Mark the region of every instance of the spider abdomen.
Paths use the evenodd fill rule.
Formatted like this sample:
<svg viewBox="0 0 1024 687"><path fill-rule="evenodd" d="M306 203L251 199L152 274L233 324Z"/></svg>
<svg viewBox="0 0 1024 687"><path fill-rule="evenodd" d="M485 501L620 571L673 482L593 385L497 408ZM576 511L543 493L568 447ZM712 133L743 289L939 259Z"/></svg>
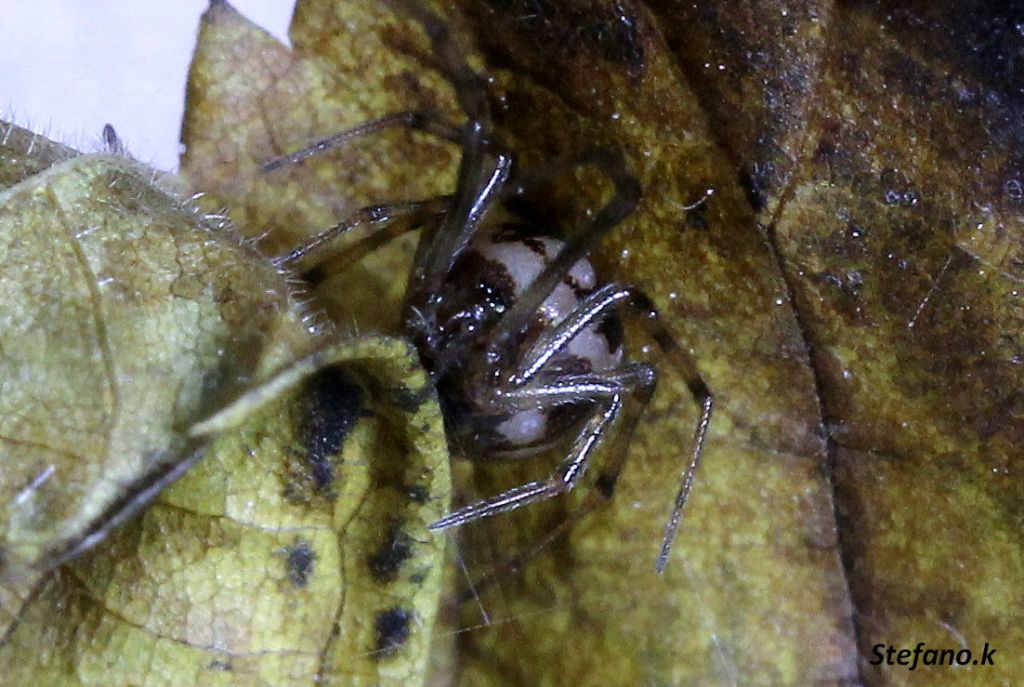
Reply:
<svg viewBox="0 0 1024 687"><path fill-rule="evenodd" d="M530 454L551 445L588 411L586 402L567 402L552 408L524 408L512 412L483 407L479 391L510 383L518 368L543 333L556 326L600 285L592 265L586 258L577 262L561 282L552 290L523 329L511 341L497 380L484 378L495 373L494 367L486 358L491 332L502 316L564 247L562 240L534 235L519 225L503 224L480 230L456 260L445 281L438 304L435 337L421 352L428 367L439 371L438 386L450 423L464 448L477 454ZM621 323L613 314L582 329L551 357L544 367L546 378L602 372L621 366L623 358Z"/></svg>

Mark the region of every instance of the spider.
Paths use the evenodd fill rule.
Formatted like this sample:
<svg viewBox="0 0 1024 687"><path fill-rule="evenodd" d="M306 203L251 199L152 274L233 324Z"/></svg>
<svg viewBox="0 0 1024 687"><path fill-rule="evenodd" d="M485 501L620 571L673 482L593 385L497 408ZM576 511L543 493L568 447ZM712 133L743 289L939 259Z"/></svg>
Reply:
<svg viewBox="0 0 1024 687"><path fill-rule="evenodd" d="M689 454L656 561L657 572L664 572L702 453L712 414L713 397L692 360L662 323L651 300L635 286L600 282L587 257L604 236L634 212L642 194L620 151L599 149L554 161L543 174L513 174L513 157L497 145L488 99L486 77L469 66L444 20L413 2L388 1L424 28L440 70L452 86L466 122L457 126L432 111L404 111L383 116L266 163L263 172L290 165L384 128L400 126L427 132L461 146L461 159L453 195L365 207L274 261L283 266L293 265L357 226L386 227L402 217L406 229L422 229L403 305L402 322L439 394L450 442L469 460L525 457L547 449L574 434L565 457L551 475L461 507L428 526L433 531L444 530L564 494L578 485L596 452L615 431L621 432L623 451L656 386L657 370L651 363L630 361L624 352L619 308L633 308L660 351L683 376L700 412ZM491 210L557 174L585 165L596 166L611 181L615 191L590 222L562 239L526 222L495 219ZM625 459L624 453L610 460L595 484L601 498L610 499Z"/></svg>

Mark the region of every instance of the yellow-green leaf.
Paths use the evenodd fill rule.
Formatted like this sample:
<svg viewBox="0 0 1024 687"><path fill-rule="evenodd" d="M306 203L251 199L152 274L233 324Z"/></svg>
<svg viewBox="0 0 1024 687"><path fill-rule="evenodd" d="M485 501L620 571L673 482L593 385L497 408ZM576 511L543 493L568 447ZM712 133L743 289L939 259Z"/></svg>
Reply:
<svg viewBox="0 0 1024 687"><path fill-rule="evenodd" d="M0 670L4 685L416 685L424 681L441 587L444 540L428 533L425 526L446 511L450 489L444 430L432 388L407 342L379 337L340 339L315 326L297 306L285 276L221 221L203 216L155 186L156 174L124 157L68 155L55 144L39 139L34 150L63 153L53 159L4 155L14 185L0 196L0 247L4 249L2 355L6 391L0 411L0 506L4 583L0 588ZM151 504L155 491L201 456L195 467ZM19 145L29 138L14 127L4 140Z"/></svg>
<svg viewBox="0 0 1024 687"><path fill-rule="evenodd" d="M195 446L183 431L251 377L280 366L283 356L302 353L302 319L279 274L258 254L150 184L152 173L131 161L108 156L79 156L56 164L0 194L0 256L5 266L0 286L0 373L5 383L0 405L3 470L0 482L1 548L5 566L45 567L47 558L59 558L107 517L134 486L154 478ZM275 345L261 345L270 336Z"/></svg>
<svg viewBox="0 0 1024 687"><path fill-rule="evenodd" d="M417 685L424 679L441 584L444 541L427 533L426 524L441 515L447 505L448 465L440 413L414 352L398 339L366 338L346 341L316 353L289 387L251 412L238 430L220 435L201 462L143 513L90 553L59 570L43 584L0 650L0 666L6 685L285 685Z"/></svg>

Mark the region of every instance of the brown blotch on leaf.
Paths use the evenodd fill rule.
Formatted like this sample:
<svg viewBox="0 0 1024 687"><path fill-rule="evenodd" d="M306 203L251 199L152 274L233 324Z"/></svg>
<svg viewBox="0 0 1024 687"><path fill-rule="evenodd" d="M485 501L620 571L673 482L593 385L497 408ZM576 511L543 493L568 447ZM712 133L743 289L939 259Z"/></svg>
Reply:
<svg viewBox="0 0 1024 687"><path fill-rule="evenodd" d="M415 390L404 387L396 387L393 392L392 399L397 407L404 412L411 414L416 413L424 403L433 398L435 391L431 384L426 384Z"/></svg>

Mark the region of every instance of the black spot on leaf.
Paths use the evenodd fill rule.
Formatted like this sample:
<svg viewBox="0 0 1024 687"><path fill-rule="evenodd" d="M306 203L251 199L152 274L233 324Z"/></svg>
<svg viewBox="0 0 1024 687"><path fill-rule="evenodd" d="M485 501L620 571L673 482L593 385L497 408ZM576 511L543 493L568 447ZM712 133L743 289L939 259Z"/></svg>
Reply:
<svg viewBox="0 0 1024 687"><path fill-rule="evenodd" d="M293 547L289 548L287 556L287 568L289 580L297 587L305 587L313 571L313 567L316 555L308 542L299 540Z"/></svg>
<svg viewBox="0 0 1024 687"><path fill-rule="evenodd" d="M426 487L419 485L410 485L405 487L405 492L409 499L415 503L420 504L425 504L429 498L429 491Z"/></svg>
<svg viewBox="0 0 1024 687"><path fill-rule="evenodd" d="M397 577L403 563L411 557L413 550L414 542L405 532L400 521L391 524L378 551L368 558L368 565L373 575L378 581L387 582L394 581Z"/></svg>
<svg viewBox="0 0 1024 687"><path fill-rule="evenodd" d="M434 390L430 384L426 384L415 390L404 387L395 387L393 394L393 399L396 405L403 411L411 414L417 412L421 406L433 396Z"/></svg>
<svg viewBox="0 0 1024 687"><path fill-rule="evenodd" d="M345 440L359 418L363 415L362 408L364 392L361 386L356 383L340 368L328 368L311 381L308 388L309 405L304 430L308 474L317 491L326 491L334 480L334 457L340 452Z"/></svg>
<svg viewBox="0 0 1024 687"><path fill-rule="evenodd" d="M413 615L411 611L398 607L381 612L377 615L375 623L376 635L376 652L379 659L392 656L402 647L409 637L411 630L410 626Z"/></svg>

